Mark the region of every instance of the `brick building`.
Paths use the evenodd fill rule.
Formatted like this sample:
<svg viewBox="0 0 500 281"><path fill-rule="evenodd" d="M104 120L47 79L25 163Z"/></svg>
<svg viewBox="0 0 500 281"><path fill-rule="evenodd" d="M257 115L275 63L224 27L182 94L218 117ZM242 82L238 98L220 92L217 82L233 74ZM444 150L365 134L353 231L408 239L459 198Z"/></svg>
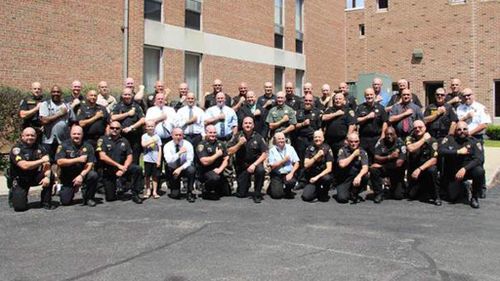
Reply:
<svg viewBox="0 0 500 281"><path fill-rule="evenodd" d="M72 80L79 79L86 84L96 84L101 80L107 80L112 88L119 89L125 76L130 76L145 84L150 92L155 79L165 80L167 86L175 91L180 82L187 81L191 89L201 97L205 91L210 91L213 79L220 78L223 82L225 91L235 95L239 82L246 81L251 89L261 94L264 81L273 81L278 88L286 81L293 81L298 89L306 80L313 83L316 95L324 82L334 86L345 80L355 83L361 73L382 73L395 80L405 78L410 81L411 88L423 99L438 86L449 87L450 77L460 78L464 86L473 88L495 116L500 116L500 37L500 2L493 0L327 0L264 0L244 1L222 0L153 0L25 1L5 0L0 3L0 84L28 89L31 81L38 80L47 88L54 83L68 88Z"/></svg>

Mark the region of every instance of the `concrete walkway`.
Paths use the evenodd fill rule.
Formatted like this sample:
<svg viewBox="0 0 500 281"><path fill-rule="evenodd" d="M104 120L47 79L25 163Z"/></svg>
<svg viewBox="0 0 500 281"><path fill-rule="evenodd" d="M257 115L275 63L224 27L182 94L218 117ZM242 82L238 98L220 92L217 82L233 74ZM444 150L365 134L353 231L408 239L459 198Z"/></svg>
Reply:
<svg viewBox="0 0 500 281"><path fill-rule="evenodd" d="M500 185L500 148L486 147L485 150L486 155L485 157L486 163L485 161L486 180L488 188L492 188ZM4 176L0 176L0 196L8 194L7 184L6 183L6 179ZM38 191L41 187L35 187L29 191Z"/></svg>

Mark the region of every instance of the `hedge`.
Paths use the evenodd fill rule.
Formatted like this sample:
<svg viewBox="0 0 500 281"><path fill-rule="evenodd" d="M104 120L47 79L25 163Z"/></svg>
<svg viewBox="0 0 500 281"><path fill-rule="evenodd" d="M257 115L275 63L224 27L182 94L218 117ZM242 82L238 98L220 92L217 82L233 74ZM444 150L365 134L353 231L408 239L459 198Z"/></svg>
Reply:
<svg viewBox="0 0 500 281"><path fill-rule="evenodd" d="M486 134L490 139L495 140L500 140L500 126L498 125L489 125L486 131Z"/></svg>

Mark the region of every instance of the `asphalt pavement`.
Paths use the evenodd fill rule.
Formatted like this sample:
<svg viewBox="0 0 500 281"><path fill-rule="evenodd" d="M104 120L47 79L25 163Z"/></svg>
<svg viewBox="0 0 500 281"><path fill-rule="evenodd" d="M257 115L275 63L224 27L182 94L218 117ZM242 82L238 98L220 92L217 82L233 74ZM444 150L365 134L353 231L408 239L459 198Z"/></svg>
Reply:
<svg viewBox="0 0 500 281"><path fill-rule="evenodd" d="M338 204L334 200L324 203L306 203L297 198L293 200L273 200L266 196L262 204L254 204L251 199L225 198L219 201L198 200L193 204L168 198L150 199L139 206L128 200L101 204L94 208L77 205L58 208L52 211L35 208L23 213L16 213L8 207L5 195L0 197L0 280L243 280L500 280L500 215L499 192L496 188L489 191L487 199L481 200L481 208L476 210L464 203L452 204L444 203L441 208L424 202L385 200L380 206L368 201L357 204ZM39 198L34 193L30 200L36 202Z"/></svg>

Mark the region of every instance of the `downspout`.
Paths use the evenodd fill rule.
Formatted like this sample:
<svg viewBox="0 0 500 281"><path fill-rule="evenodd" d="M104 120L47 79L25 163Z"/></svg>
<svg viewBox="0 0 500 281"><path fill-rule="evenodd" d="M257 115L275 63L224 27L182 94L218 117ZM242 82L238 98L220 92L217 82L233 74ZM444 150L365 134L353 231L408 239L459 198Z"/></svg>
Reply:
<svg viewBox="0 0 500 281"><path fill-rule="evenodd" d="M124 0L124 19L122 29L123 34L124 32L123 41L123 80L125 80L128 76L128 45L129 37L128 39L129 21L129 0Z"/></svg>

